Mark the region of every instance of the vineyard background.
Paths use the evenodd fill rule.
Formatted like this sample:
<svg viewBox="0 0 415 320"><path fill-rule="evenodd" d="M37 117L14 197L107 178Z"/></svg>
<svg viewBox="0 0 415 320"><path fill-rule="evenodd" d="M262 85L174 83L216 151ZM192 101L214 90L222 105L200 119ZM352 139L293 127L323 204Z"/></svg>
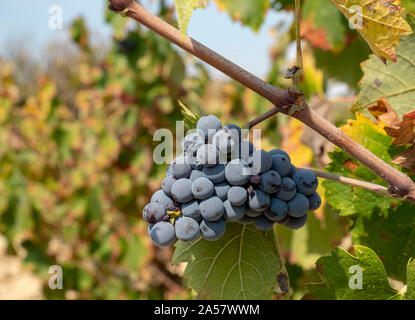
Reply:
<svg viewBox="0 0 415 320"><path fill-rule="evenodd" d="M28 52L18 52L10 57L0 57L0 232L4 238L0 256L0 299L15 286L28 288L12 297L56 299L190 299L192 295L183 278L184 264L172 265L173 248L157 248L148 240L146 223L141 219L141 210L160 185L166 167L155 165L151 154L155 145L152 134L159 128L175 129L175 121L183 119L178 104L179 99L199 114L215 114L225 123L232 122L242 125L270 108L271 104L233 81L211 78L206 67L145 28L109 11L105 11L106 20L113 30L111 43L96 45L86 25L87 17L75 19L67 30L76 49L67 51L62 44L51 45L42 67ZM369 58L370 49L362 39L347 27L347 20L332 6L323 6L321 0L305 1L304 9L304 78L302 87L311 106L338 126L346 125L363 73L359 63ZM341 207L329 205L324 197L326 184L320 184L319 191L323 199L322 209L311 215L306 227L294 232L279 226L278 232L294 298L315 298L315 294L308 293L306 283L321 281L314 262L338 245L352 252L351 219L338 214ZM289 152L295 166L323 169L331 161L328 154L335 147L293 118L279 115L261 124L263 149L279 147ZM265 80L279 87L288 88L291 82L283 77L285 69L294 63L287 52L295 39L294 27L287 33L280 32L280 26L275 25L271 36L274 44L268 49L272 64ZM49 266L62 265L64 277L64 290L49 290ZM258 30L266 10L240 18L246 27ZM177 25L174 8L161 0L159 16L173 25ZM319 30L327 26L315 24L329 18L328 25L335 25L343 32L320 37ZM389 281L395 289L401 289L405 280L400 269L388 268L398 275ZM293 9L289 1L271 1L269 10L277 11ZM339 87L338 83L348 86L347 96L326 95ZM12 269L17 282L25 275L30 280L12 283L7 268ZM357 165L345 157L346 170L353 171ZM362 169L362 177L369 181L379 181ZM17 259L18 268L11 263L7 259ZM339 169L332 165L333 172Z"/></svg>

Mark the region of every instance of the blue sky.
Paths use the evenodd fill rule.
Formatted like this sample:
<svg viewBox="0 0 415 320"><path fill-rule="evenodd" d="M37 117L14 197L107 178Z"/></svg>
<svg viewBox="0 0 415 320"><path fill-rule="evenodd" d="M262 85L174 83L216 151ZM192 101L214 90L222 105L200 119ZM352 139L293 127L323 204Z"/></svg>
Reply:
<svg viewBox="0 0 415 320"><path fill-rule="evenodd" d="M9 44L14 41L26 41L26 46L35 57L41 57L46 44L56 39L66 39L70 22L74 18L80 15L84 16L88 25L93 31L93 35L96 41L109 41L111 37L111 30L104 22L104 13L106 1L102 0L38 0L34 1L22 0L15 0L11 1L3 1L0 13L0 56L5 53ZM269 48L273 41L269 32L271 27L284 18L271 11L267 16L266 21L258 33L231 20L226 13L219 12L215 4L210 4L206 10L196 10L189 25L189 35L223 55L227 58L239 64L258 76L264 76L269 66ZM62 6L63 10L64 30L51 30L48 25L50 17L49 8L54 4ZM148 8L152 8L157 1L140 1Z"/></svg>

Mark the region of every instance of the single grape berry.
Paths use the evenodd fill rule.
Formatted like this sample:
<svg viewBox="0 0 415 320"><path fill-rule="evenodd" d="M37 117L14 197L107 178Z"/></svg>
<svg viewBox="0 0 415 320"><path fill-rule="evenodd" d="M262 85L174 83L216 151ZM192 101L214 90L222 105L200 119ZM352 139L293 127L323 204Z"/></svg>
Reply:
<svg viewBox="0 0 415 320"><path fill-rule="evenodd" d="M217 184L225 181L225 168L226 168L225 164L220 163L215 166L211 167L204 167L202 171L204 176L211 180L214 184Z"/></svg>
<svg viewBox="0 0 415 320"><path fill-rule="evenodd" d="M224 126L224 128L230 131L232 135L236 138L237 143L241 143L239 142L242 141L242 131L240 127L238 125L234 124L228 124Z"/></svg>
<svg viewBox="0 0 415 320"><path fill-rule="evenodd" d="M166 195L170 197L171 195L171 190L172 186L177 180L174 176L170 175L172 176L168 176L163 180L162 185L162 189Z"/></svg>
<svg viewBox="0 0 415 320"><path fill-rule="evenodd" d="M269 207L270 203L270 199L269 195L258 189L254 189L254 191L250 194L249 195L249 207L254 211L260 212L264 212Z"/></svg>
<svg viewBox="0 0 415 320"><path fill-rule="evenodd" d="M251 157L254 151L255 151L255 147L254 146L251 142L247 141L241 141L240 143L235 150L235 154L237 154L232 158L239 158L247 162L249 161L250 155Z"/></svg>
<svg viewBox="0 0 415 320"><path fill-rule="evenodd" d="M151 202L156 202L164 206L165 210L168 206L170 206L174 205L172 198L171 198L161 189L159 190L157 190L153 195L151 199Z"/></svg>
<svg viewBox="0 0 415 320"><path fill-rule="evenodd" d="M317 177L313 171L309 170L301 170L296 172L293 179L297 186L297 190L303 194L307 196L309 196L313 194L316 190L318 186L318 181Z"/></svg>
<svg viewBox="0 0 415 320"><path fill-rule="evenodd" d="M263 150L257 150L252 153L252 155L249 161L249 166L250 164L252 170L251 174L255 175L256 174L260 174L271 169L273 163L272 158L269 154L269 153Z"/></svg>
<svg viewBox="0 0 415 320"><path fill-rule="evenodd" d="M166 214L164 206L156 202L151 202L145 206L142 213L145 221L150 224L154 224L159 222L163 220L163 218Z"/></svg>
<svg viewBox="0 0 415 320"><path fill-rule="evenodd" d="M209 198L200 202L199 206L201 213L202 216L204 220L212 221L216 221L223 217L224 212L224 208L223 203L221 199L215 196L213 196Z"/></svg>
<svg viewBox="0 0 415 320"><path fill-rule="evenodd" d="M216 116L212 115L207 115L209 116L202 116L198 121L196 127L203 132L205 140L207 142L211 141L214 135L218 130L222 128L221 122L220 121Z"/></svg>
<svg viewBox="0 0 415 320"><path fill-rule="evenodd" d="M200 233L200 229L199 225L197 221L191 218L187 217L183 217L177 220L176 220L174 228L177 239L184 241L192 241L196 239L199 235Z"/></svg>
<svg viewBox="0 0 415 320"><path fill-rule="evenodd" d="M225 209L224 213L224 217L225 221L237 221L244 216L246 209L245 205L239 206L232 205L228 198L223 204Z"/></svg>
<svg viewBox="0 0 415 320"><path fill-rule="evenodd" d="M317 192L315 192L310 196L308 197L309 203L309 210L312 211L317 210L321 205L321 198Z"/></svg>
<svg viewBox="0 0 415 320"><path fill-rule="evenodd" d="M288 220L284 225L289 228L296 230L302 227L306 224L308 218L308 214L306 214L302 216L297 218L296 217L288 216L286 216L290 218Z"/></svg>
<svg viewBox="0 0 415 320"><path fill-rule="evenodd" d="M223 201L224 201L227 199L227 195L229 190L231 187L227 182L223 182L218 184L217 185L216 183L214 187L215 191L214 195L218 197Z"/></svg>
<svg viewBox="0 0 415 320"><path fill-rule="evenodd" d="M229 130L225 128L218 130L212 139L212 144L217 147L221 155L226 155L230 154L237 144L238 142L238 136L234 136L232 132Z"/></svg>
<svg viewBox="0 0 415 320"><path fill-rule="evenodd" d="M197 178L203 177L205 176L202 171L196 170L192 170L192 172L189 178L193 183Z"/></svg>
<svg viewBox="0 0 415 320"><path fill-rule="evenodd" d="M174 199L179 202L181 203L185 203L191 201L193 198L192 187L192 183L190 179L184 179L184 178L176 181L172 186L171 192Z"/></svg>
<svg viewBox="0 0 415 320"><path fill-rule="evenodd" d="M200 210L198 201L195 200L185 203L181 206L181 210L184 217L189 217L199 221L202 219L201 216L201 212Z"/></svg>
<svg viewBox="0 0 415 320"><path fill-rule="evenodd" d="M150 232L150 236L154 244L155 244L161 247L165 247L169 246L174 243L175 239L175 231L173 225L167 222L158 222L152 227Z"/></svg>
<svg viewBox="0 0 415 320"><path fill-rule="evenodd" d="M227 197L231 204L235 206L242 206L247 201L248 197L247 190L239 186L234 186L230 188L228 192Z"/></svg>
<svg viewBox="0 0 415 320"><path fill-rule="evenodd" d="M260 217L255 218L254 224L256 228L257 229L261 231L268 231L272 229L274 224L274 221L269 220L265 215L258 216Z"/></svg>
<svg viewBox="0 0 415 320"><path fill-rule="evenodd" d="M276 193L278 191L281 184L281 178L277 171L271 170L265 172L261 175L261 179L259 184L259 188L263 191L270 194Z"/></svg>
<svg viewBox="0 0 415 320"><path fill-rule="evenodd" d="M287 157L281 154L277 154L272 156L272 169L276 171L280 174L281 177L286 177L289 173L291 169L291 163L289 157Z"/></svg>
<svg viewBox="0 0 415 320"><path fill-rule="evenodd" d="M180 156L173 160L173 161L170 166L171 166L171 172L173 173L174 177L178 179L183 178L187 178L190 176L192 169L191 165L187 161L186 157L182 156Z"/></svg>
<svg viewBox="0 0 415 320"><path fill-rule="evenodd" d="M270 151L269 150L269 154L272 156L276 155L280 154L278 155L283 155L289 159L290 159L289 154L285 151L281 149L274 149Z"/></svg>
<svg viewBox="0 0 415 320"><path fill-rule="evenodd" d="M200 225L200 230L203 238L209 241L215 241L222 237L224 234L226 229L226 225L225 220L221 219L213 222L211 221L202 220L202 221Z"/></svg>
<svg viewBox="0 0 415 320"><path fill-rule="evenodd" d="M297 171L296 167L292 164L291 165L290 171L287 176L292 179L293 179L293 178Z"/></svg>
<svg viewBox="0 0 415 320"><path fill-rule="evenodd" d="M309 206L309 201L306 196L300 193L297 193L293 199L289 201L288 202L288 214L293 217L300 217L304 215L308 212Z"/></svg>
<svg viewBox="0 0 415 320"><path fill-rule="evenodd" d="M226 165L225 171L225 175L226 179L231 185L235 185L240 186L245 184L249 181L250 177L250 169L247 163L244 161L240 159L236 159L231 161Z"/></svg>
<svg viewBox="0 0 415 320"><path fill-rule="evenodd" d="M267 211L265 212L265 216L269 219L276 222L282 221L286 216L288 212L288 206L286 202L277 198L271 198L271 202L269 207Z"/></svg>
<svg viewBox="0 0 415 320"><path fill-rule="evenodd" d="M214 145L210 144L205 144L200 147L197 152L197 161L201 164L206 167L211 167L216 166L219 162L219 151Z"/></svg>
<svg viewBox="0 0 415 320"><path fill-rule="evenodd" d="M287 177L283 177L285 178L282 178L280 188L276 194L277 198L282 199L280 200L288 201L292 199L296 194L297 191L295 182L291 179Z"/></svg>
<svg viewBox="0 0 415 320"><path fill-rule="evenodd" d="M205 144L204 133L200 130L196 130L196 132L191 133L185 136L182 141L182 145L183 153L186 154L191 154L197 152L198 148L203 145Z"/></svg>
<svg viewBox="0 0 415 320"><path fill-rule="evenodd" d="M192 183L192 192L195 199L197 199L202 200L210 197L214 192L214 186L212 182L212 181L205 177L201 177L197 179Z"/></svg>
<svg viewBox="0 0 415 320"><path fill-rule="evenodd" d="M264 213L263 212L257 211L252 210L248 205L246 209L245 215L251 218L255 218L260 216Z"/></svg>

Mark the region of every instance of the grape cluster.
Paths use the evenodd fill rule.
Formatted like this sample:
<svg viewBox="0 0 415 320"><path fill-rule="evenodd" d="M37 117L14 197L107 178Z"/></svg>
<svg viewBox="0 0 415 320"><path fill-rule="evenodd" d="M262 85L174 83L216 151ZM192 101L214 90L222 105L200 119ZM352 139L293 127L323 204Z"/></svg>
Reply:
<svg viewBox="0 0 415 320"><path fill-rule="evenodd" d="M199 119L196 130L185 137L182 142L183 154L175 159L168 167L161 189L155 192L150 203L143 208L143 218L149 223L148 232L153 242L159 246L169 246L177 239L184 241L192 241L201 236L207 240L213 241L219 239L226 231L226 222L253 223L258 230L264 231L271 230L275 222L297 230L306 224L308 211L316 210L321 204L321 199L317 192L318 180L315 174L308 170L298 170L291 163L289 155L281 149L274 149L269 152L255 149L252 143L242 140L241 128L233 124L222 127L220 120L212 114Z"/></svg>

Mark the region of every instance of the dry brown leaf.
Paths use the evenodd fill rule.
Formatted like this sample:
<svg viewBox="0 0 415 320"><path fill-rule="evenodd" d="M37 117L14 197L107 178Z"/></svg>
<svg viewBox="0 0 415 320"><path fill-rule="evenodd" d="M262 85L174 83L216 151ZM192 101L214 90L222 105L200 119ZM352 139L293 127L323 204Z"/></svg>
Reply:
<svg viewBox="0 0 415 320"><path fill-rule="evenodd" d="M415 125L415 111L405 114L402 121L397 123L393 126L384 128L387 134L396 139L392 143L398 146L403 146L409 143L415 143L415 131L414 133Z"/></svg>
<svg viewBox="0 0 415 320"><path fill-rule="evenodd" d="M408 149L397 156L391 161L393 163L401 166L408 169L411 169L410 175L414 175L415 173L415 146L413 146Z"/></svg>
<svg viewBox="0 0 415 320"><path fill-rule="evenodd" d="M377 100L377 104L372 106L368 107L368 111L379 121L381 121L392 127L397 124L400 120L398 114L393 109L390 105L385 98L384 98Z"/></svg>

